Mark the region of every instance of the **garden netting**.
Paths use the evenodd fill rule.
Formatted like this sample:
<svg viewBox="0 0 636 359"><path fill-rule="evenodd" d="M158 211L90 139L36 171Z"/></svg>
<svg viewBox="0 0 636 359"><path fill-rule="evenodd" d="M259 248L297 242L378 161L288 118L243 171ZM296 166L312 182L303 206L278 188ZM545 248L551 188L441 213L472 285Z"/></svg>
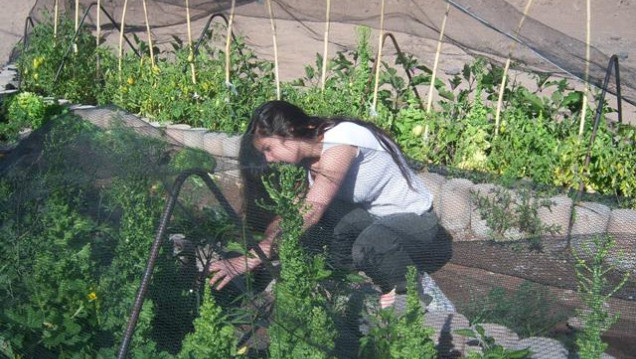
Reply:
<svg viewBox="0 0 636 359"><path fill-rule="evenodd" d="M394 82L400 96L384 91L377 111L409 157L408 163L434 196L433 211L440 224L435 250L423 261L430 266L411 274L406 296L400 294L393 310L379 311L381 288L354 265L336 266L327 239L348 208L334 206L322 222L303 233L298 228L299 202L289 197L302 192L305 172L289 166L265 167L259 153L249 153L239 165L239 146L252 140L240 135L255 104L274 98L272 67L245 56L235 65L233 83L223 87L220 51L201 52L203 70L196 85L189 84L185 49L162 52L177 57L178 65L168 66L167 58L150 67L147 57L126 56L118 77L115 57L97 53L97 69L107 69L100 79L63 77L74 70L92 77L93 57L70 56L59 82L55 73L59 65L44 56L62 57L68 43L41 55L27 50L20 66L22 85L34 87L24 98L40 104L11 114L21 120L40 110L30 135L13 128L5 139L23 138L0 150L0 301L0 354L10 358L233 358L347 358L480 357L585 358L603 351L617 358L636 358L635 224L633 174L634 127L602 123L590 167L580 168L586 158L572 118L578 117L577 101L556 106L536 96L510 98L510 111L504 114L499 143L486 134L493 126L483 103L454 87L459 103L440 101L445 121L423 114L405 83ZM520 33L515 33L523 15L516 1L452 1L444 41L502 65L510 53L520 70L585 78L586 44L528 16ZM310 88L304 98L295 84L284 86L284 98L320 115L351 114L376 122L369 112L371 56L367 37L356 52L337 54L332 72L334 86L326 97ZM186 3L198 34L214 13L229 16L231 1L150 1L146 1L150 29L159 48L185 44ZM207 265L248 252L260 239L274 212L288 216L277 256L219 290L209 288ZM436 42L448 2L385 1L384 29ZM273 18L293 22L320 41L326 11L324 2L272 0ZM331 4L330 21L379 28L381 1L341 1ZM483 84L491 106L496 86L492 72L482 76L486 64L479 62L459 70L478 100ZM102 0L102 36L114 41L123 12L124 1ZM127 1L126 29L135 33L140 50L146 28L143 1ZM246 21L268 19L268 1L237 1L236 14ZM600 87L611 55L591 48L589 82ZM636 104L635 71L620 60L621 90L624 100ZM100 106L52 105L56 98L86 92L89 103L129 105L136 116L114 105ZM53 1L38 0L30 16L37 23L54 12ZM482 173L486 152L498 155L504 162L491 174ZM59 1L59 11L69 18L74 11L74 1ZM86 27L94 34L97 19L94 6L87 16ZM46 31L30 39L43 49L50 40ZM564 81L556 94L567 100L572 94ZM80 35L80 43L90 50L96 39ZM383 228L375 234L390 237L400 230ZM579 199L574 189L585 180L586 191ZM269 42L249 44L270 53ZM165 124L174 120L191 120L187 126ZM586 143L593 129L589 121L584 138ZM429 135L436 148L425 146ZM539 174L541 183L526 178ZM110 86L91 88L105 80ZM612 79L608 91L618 92ZM66 39L72 24L65 22ZM83 10L93 2L80 1Z"/></svg>
<svg viewBox="0 0 636 359"><path fill-rule="evenodd" d="M581 79L586 79L586 65L589 65L588 82L601 89L611 55L618 55L618 49L613 53L604 53L592 45L587 63L585 42L534 19L531 12L526 18L518 2L501 0L477 1L457 0L447 1L439 0L427 2L387 0L384 4L384 30L412 35L418 38L437 40L447 4L451 5L445 31L444 42L458 46L469 54L486 56L502 64L510 55L521 70L558 74ZM201 24L215 14L230 16L232 1L182 0L153 0L146 3L148 22L151 29L171 28L167 32L153 31L156 44L168 44L175 32L185 36L186 13L185 8L188 3L191 21ZM298 22L297 28L308 30L302 32L322 41L324 33L310 25L326 21L326 2L303 0L271 0L271 13L274 19ZM381 1L335 1L330 4L330 21L336 23L363 25L376 29L380 28ZM628 58L621 57L620 77L622 97L631 104L636 104L636 71ZM125 13L126 31L141 32L146 30L144 7L141 1L129 1ZM247 18L269 18L268 1L255 1L237 0L234 14ZM124 0L104 0L101 5L119 25L123 14ZM37 0L30 16L37 21L41 20L45 9L50 17L54 10L54 0ZM60 1L58 10L70 14L74 13L74 1ZM618 1L604 4L601 11L619 11L624 2ZM94 9L88 13L87 25L95 29L96 13ZM103 14L102 26L105 31L115 31ZM608 89L613 95L617 93L616 81L610 81ZM96 1L82 0L80 4L82 11ZM271 52L271 43L250 45L266 48ZM267 25L262 31L271 33L271 28Z"/></svg>
<svg viewBox="0 0 636 359"><path fill-rule="evenodd" d="M536 191L523 182L504 188L480 182L478 174L409 163L434 195L434 211L442 228L436 237L439 246L425 259L431 275L413 273L407 288L414 302L400 296L393 310L382 312L378 308L381 289L362 272L334 265L323 244L330 234L326 227L342 218L335 212L301 236L296 216L301 203L289 197L302 192L304 170L292 166L262 167L262 158L251 152L240 167L235 156L214 156L203 149L182 146L183 137L161 126L154 126L115 107L80 108L63 112L29 135L0 160L0 207L2 251L0 353L11 358L121 357L138 358L222 358L239 357L314 358L461 357L472 352L518 352L529 347L535 358L569 358L581 340L593 343L595 332L610 346L603 350L617 358L633 358L636 328L636 283L633 277L636 224L618 210L592 201L577 206L574 226L566 230L570 212L563 211L564 195ZM239 276L221 290L209 290L207 265L222 258L231 258L246 252L263 237L262 231L274 213L284 214L285 223L278 255L247 275ZM246 182L243 176L263 172L262 181ZM255 193L259 201L243 203L243 193ZM241 138L224 146L237 146L252 139ZM302 243L313 243L312 251Z"/></svg>

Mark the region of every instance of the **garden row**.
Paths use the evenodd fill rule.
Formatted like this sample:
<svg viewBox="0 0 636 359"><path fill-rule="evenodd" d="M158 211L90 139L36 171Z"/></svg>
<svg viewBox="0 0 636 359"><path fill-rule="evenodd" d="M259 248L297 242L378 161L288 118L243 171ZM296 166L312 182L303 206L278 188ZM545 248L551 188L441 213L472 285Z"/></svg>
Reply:
<svg viewBox="0 0 636 359"><path fill-rule="evenodd" d="M432 191L435 198L434 208L443 226L453 234L453 240L460 241L481 239L537 241L539 246L549 244L548 251L564 249L567 241L566 233L573 209L577 213L571 229L573 245L578 255L591 261L594 253L586 251L590 245L598 245L598 237L608 233L614 236L616 245L605 259L608 265L630 274L636 264L633 242L635 233L636 211L628 209L612 209L600 203L586 202L574 206L571 198L561 195L545 199L528 189L521 188L516 192L493 184L481 183L475 184L470 180L458 178L448 178L436 173L425 171L418 174ZM243 188L239 173L236 169L241 136L207 131L185 125L163 125L142 120L135 116L105 109L86 106L73 112L104 129L123 119L126 126L141 129L140 133L166 139L170 142L205 151L216 158L217 165L215 179L235 209L242 209L242 198L240 194ZM426 312L424 321L425 325L433 329L431 337L440 353L458 352L467 355L481 351L484 344L471 335L466 336L458 334L463 330L473 331L469 321L461 313L446 313ZM479 326L485 330L483 338L492 338L494 342L509 350L531 349L534 358L568 358L569 350L557 340L539 336L523 338L505 326L493 323L483 323ZM497 210L505 212L504 216L508 218L507 226L500 225L492 215ZM451 335L451 342L441 339ZM503 199L510 195L508 202Z"/></svg>
<svg viewBox="0 0 636 359"><path fill-rule="evenodd" d="M615 236L616 247L609 260L623 270L628 272L636 269L636 249L633 244L636 233L636 210L630 209L611 208L604 204L595 202L583 202L574 204L572 199L564 195L545 197L530 188L509 189L492 183L475 183L468 179L447 177L434 172L425 171L418 173L435 197L434 208L443 226L454 235L455 240L491 239L500 240L514 240L546 237L561 238L552 250L564 248L569 234L580 253L593 236L608 233ZM155 136L165 136L171 141L187 147L203 150L217 158L217 171L230 179L223 182L231 187L224 191L233 199L233 207L239 211L242 207L240 194L242 187L238 171L234 169L238 159L241 136L208 131L203 128L192 128L188 125L162 125L158 123L149 123L129 115L128 127L142 127L147 135L149 126L156 130ZM90 109L91 116L83 116L98 126L109 127L117 116L107 109ZM499 219L494 216L496 212L502 213ZM76 114L82 115L82 110L76 110Z"/></svg>
<svg viewBox="0 0 636 359"><path fill-rule="evenodd" d="M392 65L382 61L377 105L373 105L373 51L369 44L370 29L358 28L358 47L328 59L325 87L321 90L319 71L324 60L318 55L315 65L308 65L302 78L281 85L281 98L295 103L314 115L358 117L371 121L390 132L409 157L427 164L486 174L500 185L527 178L539 185L564 189L577 189L583 181L585 190L614 197L614 206L633 208L636 194L636 130L631 126L609 121L603 116L592 148L589 166L584 165L593 125L593 111L588 111L583 133L578 133L584 94L572 88L566 79L556 79L548 74L535 74L536 86L532 90L513 80L506 85L500 123L496 129L494 102L503 73L503 69L483 58L467 65L447 83L436 80L436 99L433 111L426 111L412 88L430 86L432 71L411 55L405 54ZM139 56L129 51L119 58L103 44L98 46L91 32L82 30L75 41L78 51L68 53L74 28L71 21L61 21L56 39L52 40L52 25L44 23L36 25L18 62L23 90L85 104L114 104L129 112L162 124L184 124L214 132L236 134L244 130L254 108L263 102L277 97L272 63L256 57L239 37L232 45L228 73L223 50L219 46L218 31L209 33L210 37L196 52L177 38L173 43L173 51L150 51L148 44L136 38ZM42 119L6 115L9 123L0 124L0 135L5 141L15 138L17 123L24 126L37 125ZM416 74L409 80L399 74L405 71ZM615 110L604 104L604 113Z"/></svg>
<svg viewBox="0 0 636 359"><path fill-rule="evenodd" d="M175 39L175 51L150 58L146 44L138 42L142 57L127 54L120 63L106 47L95 48L95 39L85 32L78 39L78 52L70 54L59 78L56 72L69 43L70 24L51 42L50 27L36 27L19 66L24 91L3 103L9 121L2 122L3 140L12 139L24 127L50 126L53 130L38 143L46 149L40 156L24 156L15 167L24 171L1 178L3 263L16 263L3 271L0 293L3 303L0 349L43 357L113 357L148 257L148 249L166 199L164 188L176 174L188 167L215 167L209 157L196 151L184 156L162 143L136 138L116 128L101 132L68 119L68 111L42 95L68 99L73 103L118 105L138 131L217 156L225 194L240 194L239 174L228 170L238 150L238 142L254 107L274 97L272 64L255 58L240 42L234 44L230 83L223 78L223 53L209 47L196 54ZM583 178L588 188L612 193L633 200L633 127L603 125L588 174L582 164L586 135L581 139L575 131L582 94L567 89L566 81L553 82L540 77L538 87L555 86L557 94L548 98L513 84L507 93L508 107L499 136L493 137L492 110L486 104L501 74L499 68L481 61L468 65L447 89L445 84L436 84L441 96L438 113L423 112L407 83L384 63L379 106L371 109L369 82L373 62L368 44L368 33L361 29L359 47L330 61L330 76L324 92L316 86L316 71L309 66L305 78L283 86L283 97L316 114L353 116L367 119L392 132L410 158L469 171L493 171L508 180L529 177L536 182L575 188ZM565 220L575 210L573 233L603 233L630 219L633 212L571 201L562 196L542 201L522 189L513 193L501 187L425 173L420 174L437 195L436 208L443 224L461 238L487 237L499 240L563 235ZM167 246L163 250L149 296L144 305L132 346L135 357L239 357L232 321L252 315L245 312L233 316L203 295L201 288L186 280ZM269 334L278 336L266 357L326 357L312 343L331 351L336 330L331 326L339 308L319 292L325 273L319 262L298 260L283 268L276 315L300 325L295 337L275 325ZM407 357L420 350L432 353L430 334L408 316L370 335L366 341L379 357ZM214 210L187 205L194 218L175 216L171 230L184 232L188 238L214 238L228 226ZM610 320L590 324L580 344L593 343L595 354L605 351L599 335ZM73 111L101 126L112 117L81 105ZM298 233L296 200L278 205L290 218L289 233ZM591 216L600 225L586 230L587 222L578 219L588 206L608 216ZM424 86L431 72L411 58L401 60L424 72L413 81ZM289 183L279 198L295 198L297 188ZM591 308L591 314L607 314L600 300L600 307ZM198 70L194 82L186 70L193 66ZM290 236L286 250L297 251ZM509 353L490 343L504 357ZM619 266L634 263L612 260ZM27 159L39 162L29 167Z"/></svg>

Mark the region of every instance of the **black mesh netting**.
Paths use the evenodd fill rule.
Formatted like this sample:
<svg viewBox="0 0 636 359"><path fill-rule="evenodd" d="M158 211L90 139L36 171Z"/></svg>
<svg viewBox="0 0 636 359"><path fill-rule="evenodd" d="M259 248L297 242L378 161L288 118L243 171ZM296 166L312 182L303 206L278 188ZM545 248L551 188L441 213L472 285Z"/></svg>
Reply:
<svg viewBox="0 0 636 359"><path fill-rule="evenodd" d="M518 62L521 69L569 75L584 80L586 65L586 44L569 34L534 19L532 12L525 18L521 31L516 32L524 13L514 3L502 0L494 1L465 1L453 0L451 4L444 41L460 47L471 54L485 55L503 63L509 55ZM414 35L418 38L438 40L441 21L446 10L446 2L385 1L384 30ZM317 1L289 0L273 0L272 12L275 19L299 22L298 31L322 40L324 32L310 25L326 21L326 3ZM185 37L185 2L180 0L147 1L147 11L151 29L170 28L169 32L154 31L157 44L168 43L175 33ZM381 6L381 1L336 1L331 4L330 20L335 23L365 25L379 29ZM215 1L193 0L189 2L191 21L202 23L212 15L218 13L229 15L232 1ZM611 55L619 55L620 49L613 49L611 53L605 53L592 46L589 59L589 83L601 88ZM251 19L270 17L266 1L238 1L236 3L236 15L244 16L248 24ZM145 31L146 25L142 1L129 1L125 15L127 31ZM620 72L622 97L629 103L636 104L636 73L633 67L622 64ZM104 0L102 5L118 24L123 14L123 0ZM39 0L30 14L35 19L41 19L43 10L53 13L53 1ZM620 2L606 3L600 11L617 12L624 3ZM70 10L69 14L73 13L74 1L60 2L60 11ZM89 13L88 25L94 27L96 16L94 10ZM112 24L102 17L104 30L113 30ZM84 0L80 2L82 9L86 9L93 1ZM266 44L254 43L250 46L271 48L270 42ZM608 90L616 95L616 85L612 80ZM263 23L263 32L271 32L269 24ZM518 43L515 48L510 47L513 42Z"/></svg>
<svg viewBox="0 0 636 359"><path fill-rule="evenodd" d="M304 191L306 171L287 166L263 166L263 158L256 152L242 151L242 167L235 157L213 156L203 150L184 147L162 127L156 127L112 107L74 110L50 120L0 160L0 209L2 250L0 349L4 356L29 358L106 357L255 357L378 358L410 356L457 358L475 351L495 350L495 343L510 351L530 348L535 358L567 358L576 355L576 338L607 322L605 315L621 314L602 336L614 358L633 358L636 311L634 278L623 279L634 270L634 222L623 216L629 210L611 209L611 228L607 222L607 208L591 202L578 206L570 237L560 224L572 213L563 210L563 195L546 204L540 201L543 197L521 184L507 189L421 170L416 176L433 195L433 210L422 215L374 217L364 210L335 202L326 210L322 220L301 234L296 221L301 203L290 198ZM208 266L225 258L236 258L264 239L263 230L273 217L272 211L283 214L284 225L275 256L246 275L238 276L221 289L208 291ZM379 312L380 294L404 276L408 266L419 269L402 289L414 294L411 306L400 290L392 311ZM585 302L585 294L596 290L596 301ZM362 156L375 157L374 150L360 149ZM505 228L498 223L526 217ZM255 249L249 257L251 261L265 254ZM419 328L421 314L428 329ZM312 169L313 176L330 174ZM252 138L241 138L243 144L252 144ZM515 200L503 206L509 193ZM442 225L431 234L434 221ZM367 242L344 240L365 237ZM382 167L372 176L383 177ZM611 237L616 246L605 247Z"/></svg>

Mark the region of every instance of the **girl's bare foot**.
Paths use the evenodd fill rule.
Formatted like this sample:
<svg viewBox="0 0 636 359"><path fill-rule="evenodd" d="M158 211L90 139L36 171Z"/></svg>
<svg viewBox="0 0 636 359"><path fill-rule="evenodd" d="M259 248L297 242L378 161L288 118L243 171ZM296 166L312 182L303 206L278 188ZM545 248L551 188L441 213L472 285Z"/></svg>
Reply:
<svg viewBox="0 0 636 359"><path fill-rule="evenodd" d="M395 289L394 289L389 292L381 295L380 298L380 305L381 309L385 309L388 307L392 306L394 303L396 298L396 294Z"/></svg>

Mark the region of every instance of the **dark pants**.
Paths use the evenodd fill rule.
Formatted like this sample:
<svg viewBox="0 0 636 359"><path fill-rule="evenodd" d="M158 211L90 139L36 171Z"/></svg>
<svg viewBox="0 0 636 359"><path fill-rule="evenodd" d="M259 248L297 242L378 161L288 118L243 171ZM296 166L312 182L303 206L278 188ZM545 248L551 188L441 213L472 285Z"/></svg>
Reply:
<svg viewBox="0 0 636 359"><path fill-rule="evenodd" d="M310 250L317 251L325 247L328 251L328 262L335 270L361 270L381 288L383 294L395 288L398 293L403 293L406 289L405 275L409 266L414 266L420 271L430 273L442 267L451 258L451 243L450 238L439 224L436 215L431 211L422 215L410 213L398 213L379 218L371 215L365 209L338 202L331 206L319 223L308 230L305 235L303 241Z"/></svg>

